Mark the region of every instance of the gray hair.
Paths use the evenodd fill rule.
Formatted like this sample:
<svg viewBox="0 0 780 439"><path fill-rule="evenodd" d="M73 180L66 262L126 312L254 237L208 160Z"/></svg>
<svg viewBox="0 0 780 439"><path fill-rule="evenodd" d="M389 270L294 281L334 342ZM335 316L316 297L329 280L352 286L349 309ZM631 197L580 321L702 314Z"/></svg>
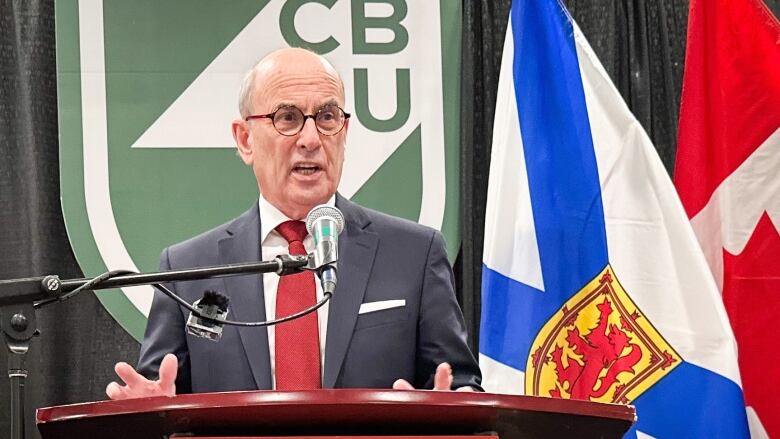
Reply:
<svg viewBox="0 0 780 439"><path fill-rule="evenodd" d="M245 74L239 93L239 111L242 118L245 118L251 115L252 110L251 105L251 97L254 86L254 81L256 74L257 67L262 60L256 64Z"/></svg>

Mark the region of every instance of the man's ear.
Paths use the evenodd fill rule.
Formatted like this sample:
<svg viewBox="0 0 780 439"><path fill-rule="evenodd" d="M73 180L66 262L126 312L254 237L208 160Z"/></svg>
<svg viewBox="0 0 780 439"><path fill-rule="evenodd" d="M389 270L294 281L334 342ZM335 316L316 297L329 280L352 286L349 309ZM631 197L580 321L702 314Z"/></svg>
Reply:
<svg viewBox="0 0 780 439"><path fill-rule="evenodd" d="M237 152L239 156L246 165L251 165L253 161L253 151L251 147L251 138L249 130L249 122L241 119L235 119L231 125L232 132L237 148Z"/></svg>

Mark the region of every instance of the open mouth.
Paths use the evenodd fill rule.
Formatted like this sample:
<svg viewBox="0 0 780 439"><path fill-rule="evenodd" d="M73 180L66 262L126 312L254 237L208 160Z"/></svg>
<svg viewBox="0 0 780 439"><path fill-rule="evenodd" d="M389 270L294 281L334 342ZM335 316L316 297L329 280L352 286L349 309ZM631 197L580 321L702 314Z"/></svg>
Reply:
<svg viewBox="0 0 780 439"><path fill-rule="evenodd" d="M318 165L310 164L300 164L293 167L293 171L294 173L306 176L315 174L322 169Z"/></svg>

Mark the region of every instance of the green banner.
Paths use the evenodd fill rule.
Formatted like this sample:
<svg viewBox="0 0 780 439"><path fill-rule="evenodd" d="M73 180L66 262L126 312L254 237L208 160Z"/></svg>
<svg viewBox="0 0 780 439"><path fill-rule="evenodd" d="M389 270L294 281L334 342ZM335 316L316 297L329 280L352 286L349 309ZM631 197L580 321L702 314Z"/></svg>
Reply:
<svg viewBox="0 0 780 439"><path fill-rule="evenodd" d="M113 269L156 271L160 252L165 246L189 238L235 217L258 201L257 185L251 171L237 158L229 123L238 116L238 92L244 73L268 52L281 47L305 47L325 55L339 71L346 85L346 110L353 114L346 146L346 157L339 192L360 204L437 228L444 233L452 260L460 244L458 207L460 51L461 23L460 1L353 0L177 1L62 0L56 3L57 56L62 204L71 245L87 277ZM153 292L149 286L97 293L107 310L137 339L141 340Z"/></svg>

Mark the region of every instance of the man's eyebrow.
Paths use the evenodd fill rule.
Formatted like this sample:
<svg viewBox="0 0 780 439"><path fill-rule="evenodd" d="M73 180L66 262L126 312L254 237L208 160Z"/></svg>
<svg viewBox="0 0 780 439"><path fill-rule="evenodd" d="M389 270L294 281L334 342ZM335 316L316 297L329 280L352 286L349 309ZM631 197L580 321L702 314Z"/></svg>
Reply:
<svg viewBox="0 0 780 439"><path fill-rule="evenodd" d="M316 107L315 112L327 106L333 105L338 106L338 102L335 98L331 98L323 103ZM289 102L281 102L277 103L273 110L274 112L282 108L288 107L292 107L299 108L296 104ZM303 111L303 109L300 110Z"/></svg>
<svg viewBox="0 0 780 439"><path fill-rule="evenodd" d="M284 107L297 107L295 104L287 102L280 102L282 103L278 103L274 108L274 111L276 111Z"/></svg>
<svg viewBox="0 0 780 439"><path fill-rule="evenodd" d="M338 102L334 99L331 99L326 101L320 105L315 109L315 112L319 111L326 107L331 106L339 106Z"/></svg>

